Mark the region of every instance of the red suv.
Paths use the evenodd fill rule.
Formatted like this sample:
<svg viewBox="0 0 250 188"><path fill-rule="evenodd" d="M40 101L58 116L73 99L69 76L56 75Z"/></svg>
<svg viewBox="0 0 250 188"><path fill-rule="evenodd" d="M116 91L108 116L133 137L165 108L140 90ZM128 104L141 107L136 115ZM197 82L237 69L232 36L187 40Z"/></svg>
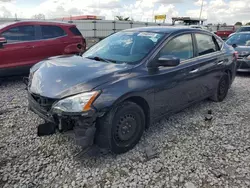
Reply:
<svg viewBox="0 0 250 188"><path fill-rule="evenodd" d="M22 74L28 72L30 67L36 63L40 61L49 57L54 56L66 54L78 54L83 52L86 48L86 44L85 40L76 26L68 23L53 22L37 21L22 21L18 22L10 23L0 25L0 77L4 76Z"/></svg>

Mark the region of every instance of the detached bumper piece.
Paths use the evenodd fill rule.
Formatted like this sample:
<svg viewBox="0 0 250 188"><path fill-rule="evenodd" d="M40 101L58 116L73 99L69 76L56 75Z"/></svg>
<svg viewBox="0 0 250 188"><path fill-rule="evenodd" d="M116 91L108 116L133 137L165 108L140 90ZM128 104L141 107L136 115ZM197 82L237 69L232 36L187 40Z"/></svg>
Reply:
<svg viewBox="0 0 250 188"><path fill-rule="evenodd" d="M46 123L39 125L38 130L38 136L50 135L56 132L56 130L68 136L74 140L77 145L80 145L83 149L87 149L93 145L96 129L95 125L96 117L95 113L79 114L66 115L58 114L52 114L51 109L52 105L57 101L53 99L49 99L28 93L28 97L29 105L29 109L44 119Z"/></svg>

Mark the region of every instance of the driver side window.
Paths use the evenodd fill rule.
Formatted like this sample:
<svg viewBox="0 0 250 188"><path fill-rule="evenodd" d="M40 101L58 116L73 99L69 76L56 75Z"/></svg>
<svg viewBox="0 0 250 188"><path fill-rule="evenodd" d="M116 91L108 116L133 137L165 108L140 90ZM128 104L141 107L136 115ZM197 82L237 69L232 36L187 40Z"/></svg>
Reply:
<svg viewBox="0 0 250 188"><path fill-rule="evenodd" d="M194 57L193 48L192 38L191 34L183 34L185 35L178 36L173 39L166 44L162 49L159 54L160 56L167 55L172 55L180 59L181 61L189 59Z"/></svg>
<svg viewBox="0 0 250 188"><path fill-rule="evenodd" d="M11 28L6 31L2 33L2 36L6 38L8 43L13 43L17 42L30 41L36 40L35 31L35 27L32 25L26 25L24 26L19 26Z"/></svg>

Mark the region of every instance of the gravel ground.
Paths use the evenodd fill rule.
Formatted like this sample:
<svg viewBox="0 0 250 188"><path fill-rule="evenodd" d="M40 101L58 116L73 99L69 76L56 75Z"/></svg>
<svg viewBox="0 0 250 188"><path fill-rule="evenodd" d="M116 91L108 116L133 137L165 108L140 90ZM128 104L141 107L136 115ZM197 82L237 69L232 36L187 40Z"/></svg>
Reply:
<svg viewBox="0 0 250 188"><path fill-rule="evenodd" d="M38 116L27 110L27 100L25 88L21 81L13 80L3 82L0 89L0 187L61 187L65 188L76 187L183 187L191 188L200 187L250 187L250 128L249 123L250 113L250 76L242 76L237 77L225 101L221 103L215 103L208 101L204 101L154 125L145 133L140 143L131 151L125 154L116 156L109 154L91 158L79 157L80 148L74 145L72 141L60 134L43 137L36 137L36 126L43 121ZM213 120L209 121L204 120L207 113L211 108ZM146 157L151 147L156 154L154 157Z"/></svg>

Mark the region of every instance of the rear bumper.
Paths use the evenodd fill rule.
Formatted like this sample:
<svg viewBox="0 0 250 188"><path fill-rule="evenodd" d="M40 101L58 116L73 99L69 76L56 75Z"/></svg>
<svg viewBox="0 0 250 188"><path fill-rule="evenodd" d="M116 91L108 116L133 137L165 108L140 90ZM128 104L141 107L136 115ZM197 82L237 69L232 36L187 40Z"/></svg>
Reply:
<svg viewBox="0 0 250 188"><path fill-rule="evenodd" d="M95 112L89 113L87 115L79 114L70 115L70 114L66 115L56 114L46 110L40 106L40 104L36 102L30 93L28 93L28 104L29 102L28 108L47 122L49 122L47 126L54 126L54 128L59 130L62 133L70 137L74 140L75 144L82 146L84 148L88 148L93 145L95 133L96 131L96 125L95 127L96 117L97 117ZM51 127L48 127L48 131L51 130Z"/></svg>

